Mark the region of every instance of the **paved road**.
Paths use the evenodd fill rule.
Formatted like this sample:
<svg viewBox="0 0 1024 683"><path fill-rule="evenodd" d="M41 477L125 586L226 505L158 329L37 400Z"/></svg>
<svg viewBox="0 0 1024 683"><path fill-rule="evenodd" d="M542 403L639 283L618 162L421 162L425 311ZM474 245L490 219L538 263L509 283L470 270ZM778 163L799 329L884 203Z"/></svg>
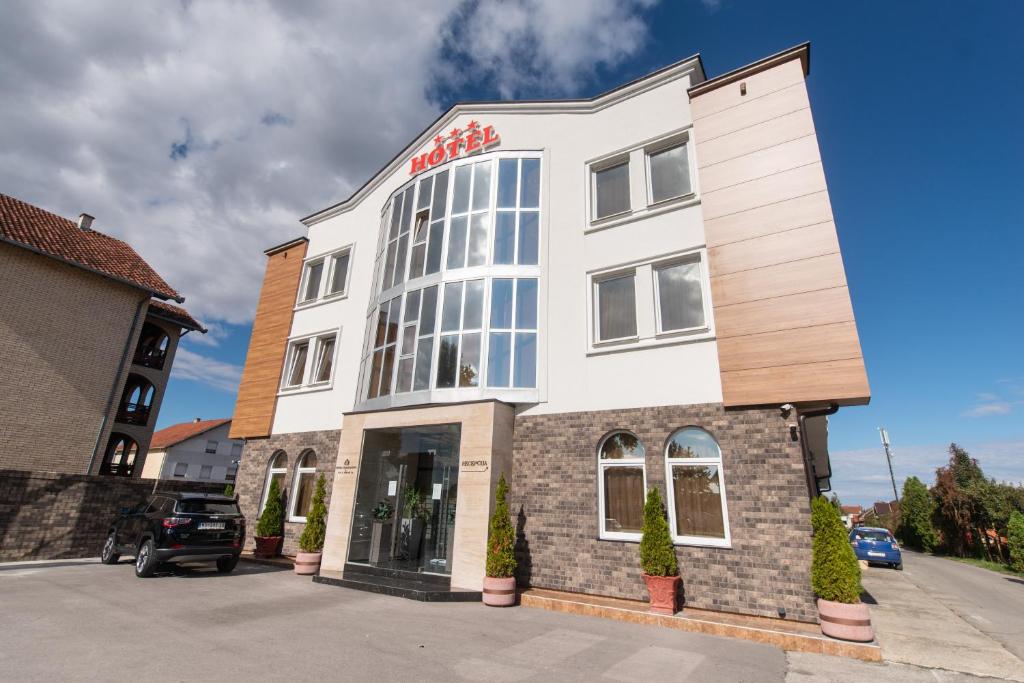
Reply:
<svg viewBox="0 0 1024 683"><path fill-rule="evenodd" d="M940 601L979 630L993 638L1018 657L1024 660L1024 578L1008 576L956 561L905 551L905 575L917 586Z"/></svg>
<svg viewBox="0 0 1024 683"><path fill-rule="evenodd" d="M130 563L111 567L94 564L0 568L0 678L13 681L52 680L379 680L452 681L464 680L651 681L783 681L787 669L784 652L768 645L526 608L500 610L477 604L428 604L315 584L286 571L243 563L233 575L222 576L208 570L189 570L145 580L135 579Z"/></svg>

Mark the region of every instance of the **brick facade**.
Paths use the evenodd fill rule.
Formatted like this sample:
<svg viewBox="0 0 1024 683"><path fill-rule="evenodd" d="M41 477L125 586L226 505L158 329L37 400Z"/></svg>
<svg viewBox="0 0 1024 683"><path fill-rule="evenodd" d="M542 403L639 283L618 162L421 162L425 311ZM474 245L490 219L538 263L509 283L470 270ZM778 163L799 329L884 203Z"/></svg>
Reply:
<svg viewBox="0 0 1024 683"><path fill-rule="evenodd" d="M109 529L122 507L137 505L153 492L154 481L107 476L62 474L54 472L32 472L2 469L0 473L0 561L42 560L98 557ZM221 493L223 484L206 485L195 482L159 481L158 491L184 491Z"/></svg>
<svg viewBox="0 0 1024 683"><path fill-rule="evenodd" d="M809 578L811 550L810 510L800 444L791 438L788 423L776 409L725 409L719 404L695 405L516 417L511 505L514 514L518 512L521 535L517 548L520 584L582 593L647 600L639 565L639 545L635 542L599 540L597 450L601 437L618 428L633 432L645 444L647 486L659 488L666 501L664 448L673 431L685 426L699 426L710 432L721 445L732 548L676 547L687 606L771 617L783 606L789 619L813 622L818 618Z"/></svg>
<svg viewBox="0 0 1024 683"><path fill-rule="evenodd" d="M306 525L287 521L294 475L301 455L308 449L312 449L317 459L317 473L325 475L327 496L325 501L329 508L335 464L339 446L340 430L329 431L304 432L276 435L263 439L251 439L246 442L236 478L235 488L241 509L248 522L248 535L245 546L248 551L254 547L253 534L255 529L269 465L272 456L280 450L285 452L287 459L287 471L284 484L285 502L285 538L282 553L293 556L298 550L298 539Z"/></svg>

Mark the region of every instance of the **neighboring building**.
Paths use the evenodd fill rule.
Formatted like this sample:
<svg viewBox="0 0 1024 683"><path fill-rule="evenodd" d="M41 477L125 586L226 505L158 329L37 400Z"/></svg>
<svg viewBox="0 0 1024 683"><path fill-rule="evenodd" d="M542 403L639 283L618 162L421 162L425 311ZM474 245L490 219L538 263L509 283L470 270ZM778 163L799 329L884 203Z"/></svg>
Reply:
<svg viewBox="0 0 1024 683"><path fill-rule="evenodd" d="M128 244L91 229L92 218L83 214L77 223L0 193L0 449L0 469L125 476L140 476L180 336L191 330L206 331L182 308L166 302L184 300Z"/></svg>
<svg viewBox="0 0 1024 683"><path fill-rule="evenodd" d="M234 483L240 462L244 442L240 439L230 439L229 434L231 419L202 420L196 417L192 422L177 424L160 430L153 434L142 477L147 478L190 480L213 482Z"/></svg>
<svg viewBox="0 0 1024 683"><path fill-rule="evenodd" d="M845 526L850 529L859 524L863 513L863 508L859 505L841 505L841 517Z"/></svg>
<svg viewBox="0 0 1024 683"><path fill-rule="evenodd" d="M803 45L708 81L698 55L590 99L456 104L346 200L302 219L309 235L270 249L231 434L247 440L238 482L241 505L250 519L259 514L271 478L283 481L289 513L285 550L294 552L302 525L305 485L320 471L329 481L329 515L322 575L387 570L398 578L435 573L457 588L480 590L494 486L501 473L508 479L519 528L519 584L646 600L637 551L645 490L656 486L663 493L680 563L687 605L812 622L817 614L810 586L809 498L828 487L827 413L869 401L869 390L805 85L810 49Z"/></svg>

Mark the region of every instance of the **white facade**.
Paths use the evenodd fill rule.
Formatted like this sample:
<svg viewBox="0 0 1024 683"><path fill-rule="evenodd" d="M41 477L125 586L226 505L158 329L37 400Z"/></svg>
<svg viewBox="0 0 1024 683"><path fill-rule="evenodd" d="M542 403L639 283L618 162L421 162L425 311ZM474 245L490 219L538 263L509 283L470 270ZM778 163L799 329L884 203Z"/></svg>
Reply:
<svg viewBox="0 0 1024 683"><path fill-rule="evenodd" d="M722 402L722 397L688 89L704 79L698 59L692 59L590 101L457 105L350 199L304 220L308 229L307 264L348 249L345 291L328 297L329 264L321 272L320 297L295 306L290 341L312 340L305 352L304 383L279 393L272 432L276 434L339 429L342 414L357 409L495 398L517 405L519 413L532 414ZM416 290L433 284L484 279L488 296L496 278L535 278L537 282L536 386L519 389L490 387L436 388L438 333L434 336L432 389L370 400L359 389L369 316L379 300L375 262L392 196L410 183L411 160L434 149L434 138L456 128L465 131L474 123L492 127L501 140L477 154L460 156L417 175L416 179L449 170L444 245L449 245L455 168L488 159L540 159L539 244L537 265L494 265L497 160L492 162L487 263L424 276L388 293ZM703 314L701 324L682 331L660 332L656 268L681 262L700 265L689 271L699 279ZM596 281L625 273L634 273L635 335L610 343L601 343L596 337ZM664 201L654 202L649 155L684 142L690 192ZM594 221L594 171L628 160L629 211ZM322 360L315 357L325 335L336 335L329 379L320 383L311 380ZM480 337L485 347L488 334L486 319ZM288 361L281 387L288 385ZM305 277L298 298L305 298Z"/></svg>
<svg viewBox="0 0 1024 683"><path fill-rule="evenodd" d="M165 449L152 450L148 456L142 477L207 482L215 482L232 483L235 479L244 443L241 439L229 439L230 421L219 426L175 444Z"/></svg>

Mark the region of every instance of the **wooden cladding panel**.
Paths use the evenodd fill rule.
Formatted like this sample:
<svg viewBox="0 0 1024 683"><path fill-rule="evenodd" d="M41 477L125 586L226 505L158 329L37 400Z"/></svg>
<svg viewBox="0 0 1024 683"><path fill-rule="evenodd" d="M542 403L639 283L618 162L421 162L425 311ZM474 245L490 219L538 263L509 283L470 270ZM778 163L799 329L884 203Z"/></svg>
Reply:
<svg viewBox="0 0 1024 683"><path fill-rule="evenodd" d="M252 330L251 339L240 385L230 434L231 438L249 438L270 436L282 369L307 243L304 241L290 248L269 255Z"/></svg>
<svg viewBox="0 0 1024 683"><path fill-rule="evenodd" d="M694 135L705 225L724 401L726 405L758 405L774 403L836 401L847 404L868 402L869 390L805 85L800 59L789 60L693 97ZM740 81L746 84L746 95L740 95Z"/></svg>

